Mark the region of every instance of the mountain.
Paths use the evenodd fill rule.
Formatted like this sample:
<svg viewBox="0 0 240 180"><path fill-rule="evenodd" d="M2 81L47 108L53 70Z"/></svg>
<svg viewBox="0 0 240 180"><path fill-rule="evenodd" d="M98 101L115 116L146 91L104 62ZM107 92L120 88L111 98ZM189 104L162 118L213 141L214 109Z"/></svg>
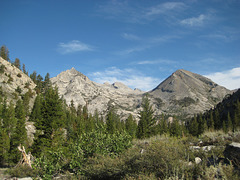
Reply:
<svg viewBox="0 0 240 180"><path fill-rule="evenodd" d="M51 79L53 85L58 86L60 95L65 99L69 105L72 99L76 106L79 105L83 106L87 104L89 112L93 114L97 108L100 114L104 116L108 111L110 107L115 107L118 114L126 118L130 113L136 117L137 117L140 109L142 97L146 92L138 90L134 90L119 82L112 84L107 83L101 84L92 81L86 76L73 68L63 72ZM226 94L231 94L231 91L223 87L218 85L209 79L200 75L184 70L178 70L169 77L153 90L148 92L151 101L157 115L163 113L179 115L191 115L208 110L218 103L224 98Z"/></svg>
<svg viewBox="0 0 240 180"><path fill-rule="evenodd" d="M181 69L175 72L160 84L156 88L149 92L153 99L158 99L159 105L162 110L167 113L171 113L175 114L180 112L182 114L193 115L193 114L202 112L211 108L218 103L223 100L223 99L227 94L231 94L232 92L224 87L220 86L209 79L203 76Z"/></svg>
<svg viewBox="0 0 240 180"><path fill-rule="evenodd" d="M12 101L14 103L26 93L30 90L32 95L31 94L30 103L30 107L33 106L34 101L36 93L34 89L36 86L36 85L29 76L25 74L19 69L9 62L0 57L0 87L2 92L0 92L6 96L8 101Z"/></svg>
<svg viewBox="0 0 240 180"><path fill-rule="evenodd" d="M94 114L95 110L98 110L99 114L105 116L108 111L110 107L116 107L117 113L125 118L131 113L132 115L137 116L138 111L136 109L139 105L141 101L143 92L138 90L133 90L125 85L119 82L112 84L107 83L101 84L92 81L86 76L76 70L73 68L63 72L51 79L53 86L57 85L59 92L60 96L64 96L63 97L69 105L72 99L77 107L79 105L83 106L87 104L88 110L91 114Z"/></svg>

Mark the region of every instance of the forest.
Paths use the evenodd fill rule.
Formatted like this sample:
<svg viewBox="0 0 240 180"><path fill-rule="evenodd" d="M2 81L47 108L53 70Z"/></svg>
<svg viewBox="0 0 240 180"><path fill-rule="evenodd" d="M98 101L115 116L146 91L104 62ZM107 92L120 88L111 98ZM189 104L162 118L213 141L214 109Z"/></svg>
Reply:
<svg viewBox="0 0 240 180"><path fill-rule="evenodd" d="M240 90L227 97L213 109L201 114L197 114L191 119L185 119L181 117L173 116L170 122L168 114L163 114L159 117L155 116L148 94L143 95L140 114L138 124L131 114L126 120L121 121L114 107L109 107L107 117L100 116L97 109L94 114L89 114L87 106L75 106L74 99L69 106L58 94L58 88L52 86L49 72L44 78L35 72L29 75L36 85L35 94L29 89L28 93L22 94L21 89L15 90L21 95L15 104L7 99L1 86L0 90L0 167L9 167L8 173L15 177L24 177L28 176L36 178L51 179L63 174L71 179L214 179L238 179L240 175L240 161L226 161L223 146L233 141L239 141L240 137L239 129L240 125ZM222 147L208 151L191 151L190 144L199 144L200 141L206 142L213 141ZM27 153L31 152L32 167L19 164L21 153L18 149L19 145L24 146ZM26 122L33 122L36 129L33 142L27 137ZM8 52L5 46L1 47L1 56L9 62ZM21 68L20 60L16 58L12 63L26 74L25 65ZM29 99L36 94L33 108L29 107ZM197 156L202 158L201 164L191 164ZM4 73L4 67L1 66L0 73ZM214 141L212 136L214 133Z"/></svg>

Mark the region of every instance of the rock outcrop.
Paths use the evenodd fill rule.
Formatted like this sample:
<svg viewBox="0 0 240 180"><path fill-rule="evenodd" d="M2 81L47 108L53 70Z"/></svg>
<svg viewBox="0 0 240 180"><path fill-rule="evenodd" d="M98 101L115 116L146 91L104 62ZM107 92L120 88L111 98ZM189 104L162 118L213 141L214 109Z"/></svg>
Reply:
<svg viewBox="0 0 240 180"><path fill-rule="evenodd" d="M30 90L32 90L31 91L33 95L31 99L30 97L30 107L34 106L33 105L36 94L35 90L33 89L37 86L36 85L28 75L24 74L21 70L16 67L9 62L0 57L0 64L1 68L0 77L0 87L2 92L3 90L3 94L7 96L7 100L10 101L12 101L14 103L24 94Z"/></svg>

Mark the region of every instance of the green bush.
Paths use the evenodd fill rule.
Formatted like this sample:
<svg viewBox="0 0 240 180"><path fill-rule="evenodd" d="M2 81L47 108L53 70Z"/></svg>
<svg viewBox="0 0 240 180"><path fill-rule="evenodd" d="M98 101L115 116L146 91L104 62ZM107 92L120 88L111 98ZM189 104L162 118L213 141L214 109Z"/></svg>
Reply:
<svg viewBox="0 0 240 180"><path fill-rule="evenodd" d="M0 67L0 74L3 74L5 70L6 66L5 68L5 65L2 64Z"/></svg>
<svg viewBox="0 0 240 180"><path fill-rule="evenodd" d="M19 93L20 95L22 93L22 89L18 86L15 90L15 92Z"/></svg>
<svg viewBox="0 0 240 180"><path fill-rule="evenodd" d="M18 72L17 77L21 78L23 76L19 73Z"/></svg>
<svg viewBox="0 0 240 180"><path fill-rule="evenodd" d="M10 177L17 177L21 178L26 177L36 177L38 173L37 171L33 169L28 166L23 165L19 165L19 166L12 168L7 171L8 174L12 176Z"/></svg>

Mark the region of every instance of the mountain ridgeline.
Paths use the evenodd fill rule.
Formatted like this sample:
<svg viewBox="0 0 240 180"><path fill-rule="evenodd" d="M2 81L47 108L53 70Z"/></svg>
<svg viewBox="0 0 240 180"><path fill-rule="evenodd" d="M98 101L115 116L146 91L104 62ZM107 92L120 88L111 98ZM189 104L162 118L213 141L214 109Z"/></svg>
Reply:
<svg viewBox="0 0 240 180"><path fill-rule="evenodd" d="M163 113L166 114L192 116L198 113L203 112L213 107L222 100L227 94L231 94L231 91L223 87L218 85L209 79L205 77L182 69L175 72L164 81L151 91L147 92L132 89L119 82L112 84L107 83L101 84L92 81L87 77L73 68L59 74L59 75L51 79L53 85L56 85L59 89L59 94L65 99L68 105L73 100L76 106L79 105L83 106L87 104L89 112L93 114L96 108L101 115L105 116L110 107L114 107L120 116L126 118L130 113L135 117L137 117L141 107L141 102L142 96L148 93L151 102L155 111L155 115L159 116Z"/></svg>
<svg viewBox="0 0 240 180"><path fill-rule="evenodd" d="M50 80L53 86L57 86L60 97L63 97L68 105L70 105L72 100L76 106L87 106L89 113L94 114L97 110L100 115L105 117L111 108L114 108L116 112L122 119L126 119L130 114L137 119L141 109L142 97L147 93L154 110L155 115L159 116L164 113L165 114L190 117L198 113L202 113L212 108L217 104L222 101L227 94L233 94L230 90L218 85L209 79L203 76L182 69L175 72L151 91L146 92L136 89L134 90L119 82L116 82L112 84L107 83L101 84L92 81L85 75L73 68L60 73L60 74L52 78ZM28 75L12 64L4 59L0 58L2 73L0 73L1 79L1 91L5 93L10 101L16 102L17 96L21 96L28 92L32 94L30 100L30 107L32 107L35 98L35 94L42 90L43 88L45 80L39 85L43 78L40 79L35 72L28 77Z"/></svg>

